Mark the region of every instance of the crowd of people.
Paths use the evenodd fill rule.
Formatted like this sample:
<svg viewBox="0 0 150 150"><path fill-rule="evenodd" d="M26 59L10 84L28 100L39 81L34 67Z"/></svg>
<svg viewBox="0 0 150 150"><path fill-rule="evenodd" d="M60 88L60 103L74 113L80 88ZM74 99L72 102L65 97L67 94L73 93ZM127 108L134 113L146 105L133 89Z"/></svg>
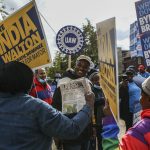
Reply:
<svg viewBox="0 0 150 150"><path fill-rule="evenodd" d="M134 126L128 129L126 133L122 138L120 144L117 136L119 132L119 129L114 119L111 110L110 112L109 104L106 105L104 109L104 112L105 116L103 119L103 131L102 135L103 139L103 150L107 150L111 149L114 150L118 149L123 150L149 150L150 148L150 77L149 77L142 83L142 87L141 94L140 103L142 107L141 118Z"/></svg>
<svg viewBox="0 0 150 150"><path fill-rule="evenodd" d="M71 119L67 117L52 107L49 103L44 101L39 98L35 98L29 95L33 81L33 71L29 67L22 63L15 61L13 61L5 64L0 65L0 134L1 132L0 141L0 149L3 150L50 150L52 139L52 137L56 137L62 139L73 139L79 136L87 126L90 122L92 114L92 111L94 107L94 94L91 92L85 93L85 100L86 102L82 109L75 115Z"/></svg>
<svg viewBox="0 0 150 150"><path fill-rule="evenodd" d="M0 65L0 130L1 135L0 140L0 149L5 150L52 150L52 140L55 143L57 150L113 150L117 149L124 150L128 150L141 149L146 150L150 149L150 74L142 64L137 69L133 66L129 66L122 75L121 81L119 84L119 100L120 118L125 121L126 132L120 143L118 139L119 128L114 118L106 98L100 85L100 80L99 69L94 67L94 65L90 57L81 54L77 59L74 69L69 69L62 75L56 72L54 81L52 83L48 83L47 78L46 71L43 67L38 69L33 72L28 66L22 63L15 61ZM85 99L80 111L65 113L63 111L63 104L66 97L62 93L62 85L72 82L76 82L82 78L85 83L84 91L81 90L81 86L78 88L85 94L81 96ZM74 99L78 99L78 94L73 94L71 95ZM70 89L67 91L71 93Z"/></svg>

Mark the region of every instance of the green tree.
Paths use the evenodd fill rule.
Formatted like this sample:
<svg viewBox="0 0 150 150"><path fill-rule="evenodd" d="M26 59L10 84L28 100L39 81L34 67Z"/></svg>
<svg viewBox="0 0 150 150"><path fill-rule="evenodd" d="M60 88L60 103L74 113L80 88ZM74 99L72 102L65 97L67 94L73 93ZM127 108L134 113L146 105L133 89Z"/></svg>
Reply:
<svg viewBox="0 0 150 150"><path fill-rule="evenodd" d="M98 54L97 39L96 30L94 26L93 27L90 21L91 20L86 19L87 20L87 24L83 24L83 32L85 36L85 46L83 50L83 54L89 56L95 64L96 63L98 62Z"/></svg>
<svg viewBox="0 0 150 150"><path fill-rule="evenodd" d="M67 67L67 61L65 57L65 55L58 51L57 50L56 55L53 62L53 66L48 69L47 72L48 70L48 75L50 78L54 78L55 74L55 73L59 73L62 74L66 71Z"/></svg>
<svg viewBox="0 0 150 150"><path fill-rule="evenodd" d="M90 57L95 64L97 64L98 60L98 54L97 39L96 30L94 26L93 27L90 21L91 20L86 19L87 23L86 21L86 24L83 24L82 29L83 33L85 37L85 44L83 50L78 54L72 56L72 66L75 66L75 62L78 56L82 54L82 55L86 55Z"/></svg>

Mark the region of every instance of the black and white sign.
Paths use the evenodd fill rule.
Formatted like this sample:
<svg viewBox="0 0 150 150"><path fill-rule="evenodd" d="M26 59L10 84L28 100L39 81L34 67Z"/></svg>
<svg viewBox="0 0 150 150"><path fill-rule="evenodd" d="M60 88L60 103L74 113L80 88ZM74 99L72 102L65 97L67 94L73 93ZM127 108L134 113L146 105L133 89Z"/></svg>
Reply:
<svg viewBox="0 0 150 150"><path fill-rule="evenodd" d="M84 37L82 31L78 28L74 26L70 25L66 26L60 29L58 33L57 32L56 41L57 47L58 47L60 51L66 54L71 55L75 54L79 52L83 49L84 43Z"/></svg>

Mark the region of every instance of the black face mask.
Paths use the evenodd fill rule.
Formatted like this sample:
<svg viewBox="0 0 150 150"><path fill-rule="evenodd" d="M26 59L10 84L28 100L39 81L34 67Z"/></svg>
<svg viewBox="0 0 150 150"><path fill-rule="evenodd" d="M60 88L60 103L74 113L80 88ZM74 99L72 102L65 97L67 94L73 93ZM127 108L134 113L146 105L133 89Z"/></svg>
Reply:
<svg viewBox="0 0 150 150"><path fill-rule="evenodd" d="M128 79L129 82L133 82L133 79Z"/></svg>
<svg viewBox="0 0 150 150"><path fill-rule="evenodd" d="M57 83L60 79L61 78L55 78L55 80Z"/></svg>

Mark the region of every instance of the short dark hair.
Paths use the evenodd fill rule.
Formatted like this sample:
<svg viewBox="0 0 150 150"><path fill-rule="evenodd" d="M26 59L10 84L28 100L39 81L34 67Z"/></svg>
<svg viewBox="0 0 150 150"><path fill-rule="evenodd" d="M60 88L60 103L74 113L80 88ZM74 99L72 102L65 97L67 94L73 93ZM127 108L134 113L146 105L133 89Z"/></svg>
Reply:
<svg viewBox="0 0 150 150"><path fill-rule="evenodd" d="M35 75L38 75L40 69L44 69L45 70L44 68L39 68L34 71Z"/></svg>
<svg viewBox="0 0 150 150"><path fill-rule="evenodd" d="M33 82L33 73L31 69L26 65L20 62L14 61L12 61L5 64L0 65L0 92L2 92L14 94L21 93L19 92L27 93L30 89Z"/></svg>

